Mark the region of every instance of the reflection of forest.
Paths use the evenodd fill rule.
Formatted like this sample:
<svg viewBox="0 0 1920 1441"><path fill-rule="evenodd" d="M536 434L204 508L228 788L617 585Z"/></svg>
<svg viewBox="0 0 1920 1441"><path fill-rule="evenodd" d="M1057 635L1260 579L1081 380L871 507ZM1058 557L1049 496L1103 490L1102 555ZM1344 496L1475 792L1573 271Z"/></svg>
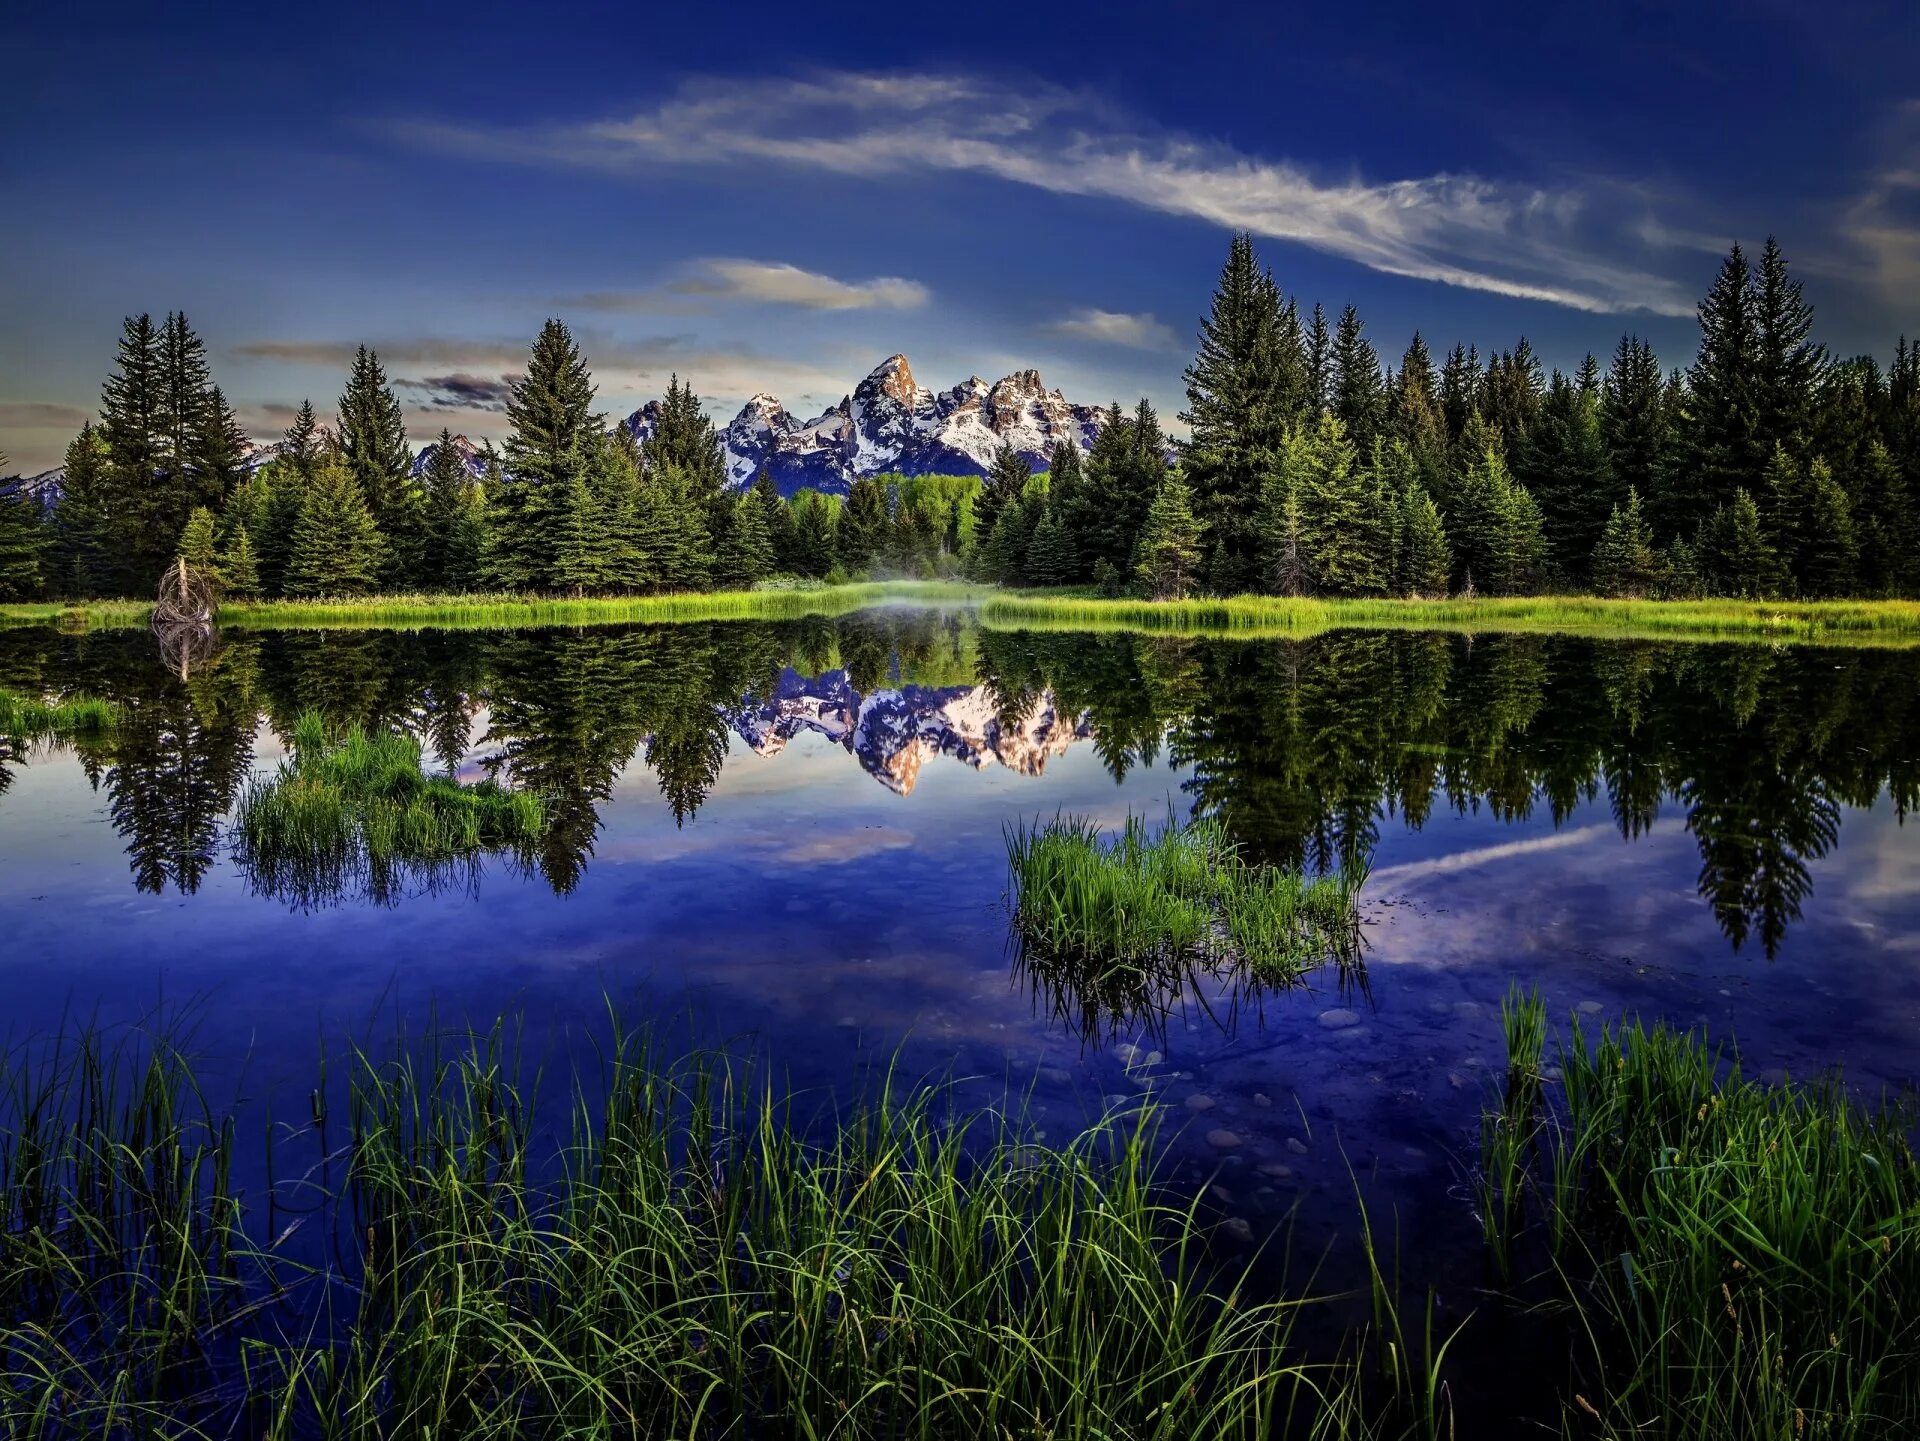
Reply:
<svg viewBox="0 0 1920 1441"><path fill-rule="evenodd" d="M839 668L861 695L894 685L985 686L1003 724L1015 724L1042 695L1092 720L1092 745L1115 778L1158 756L1188 769L1194 810L1217 815L1262 859L1325 866L1367 856L1384 816L1419 825L1438 804L1520 819L1543 805L1556 822L1603 793L1624 836L1638 835L1668 798L1681 804L1703 857L1699 885L1729 938L1776 948L1809 890L1807 865L1835 844L1842 806L1868 804L1886 787L1902 818L1920 793L1920 654L1372 632L1258 643L1141 636L987 632L933 611L883 611L832 619L537 632L286 632L234 637L186 684L168 673L145 635L0 631L0 684L102 693L128 702L131 718L117 736L78 747L89 780L104 791L140 889L194 891L216 855L220 820L249 769L258 715L284 739L302 709L317 708L336 721L417 728L437 763L450 769L471 751L504 781L543 792L552 822L538 860L556 891L572 889L592 854L601 807L623 767L640 754L677 821L695 814L715 783L729 748L729 713L772 690L787 667L807 676Z"/></svg>

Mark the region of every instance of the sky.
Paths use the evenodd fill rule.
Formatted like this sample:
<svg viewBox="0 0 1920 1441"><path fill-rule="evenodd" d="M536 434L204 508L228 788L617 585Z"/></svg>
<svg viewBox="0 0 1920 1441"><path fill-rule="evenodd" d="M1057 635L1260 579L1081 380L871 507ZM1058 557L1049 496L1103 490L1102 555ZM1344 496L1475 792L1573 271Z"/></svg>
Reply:
<svg viewBox="0 0 1920 1441"><path fill-rule="evenodd" d="M1248 229L1283 288L1307 306L1355 304L1389 364L1417 328L1437 353L1459 340L1501 350L1525 335L1548 364L1568 368L1637 331L1672 365L1692 358L1694 306L1728 245L1776 234L1817 309L1819 334L1836 352L1889 354L1898 334L1920 332L1920 40L1912 0L1515 4L852 6L255 6L12 3L0 10L0 449L26 474L51 465L96 404L124 315L185 310L246 427L270 439L304 396L329 415L356 343L378 348L420 445L440 430L499 436L503 390L547 316L572 326L613 416L688 377L721 421L758 390L811 418L895 351L932 387L1033 367L1076 402L1150 397L1170 421L1184 407L1183 370L1232 231Z"/></svg>

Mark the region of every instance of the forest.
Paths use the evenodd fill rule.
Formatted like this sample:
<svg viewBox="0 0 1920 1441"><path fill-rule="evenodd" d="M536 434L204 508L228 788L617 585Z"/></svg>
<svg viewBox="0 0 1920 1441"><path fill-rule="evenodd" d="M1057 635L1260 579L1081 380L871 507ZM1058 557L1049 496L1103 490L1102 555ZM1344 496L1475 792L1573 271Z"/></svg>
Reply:
<svg viewBox="0 0 1920 1441"><path fill-rule="evenodd" d="M280 440L256 449L212 375L204 343L181 313L127 318L97 415L69 444L55 501L0 489L0 599L150 597L162 571L181 558L233 599L479 592L580 596L728 590L873 576L946 577L1164 599L1200 594L1359 597L1591 594L1659 599L1894 597L1920 593L1920 348L1900 337L1889 362L1832 356L1814 337L1814 311L1771 238L1755 263L1736 245L1698 306L1699 348L1688 366L1666 369L1644 338L1622 335L1604 369L1590 353L1572 373L1545 370L1526 339L1489 356L1457 343L1439 360L1420 333L1386 365L1352 305L1335 318L1284 293L1245 235L1233 239L1185 375L1184 438L1170 439L1150 401L1108 408L1086 452L1062 440L1041 472L1004 444L984 476L861 476L843 497L809 489L784 498L765 473L742 491L729 483L720 439L693 386L675 377L644 440L595 409L595 379L565 323L547 321L508 400L505 442L468 451L445 429L417 454L377 353L359 349L327 427L308 401Z"/></svg>

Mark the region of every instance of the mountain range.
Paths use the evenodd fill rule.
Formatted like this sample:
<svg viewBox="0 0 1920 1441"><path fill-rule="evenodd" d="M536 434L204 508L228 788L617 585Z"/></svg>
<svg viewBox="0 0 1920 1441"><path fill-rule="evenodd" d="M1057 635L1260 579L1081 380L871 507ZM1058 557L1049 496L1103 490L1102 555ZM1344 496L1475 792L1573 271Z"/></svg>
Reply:
<svg viewBox="0 0 1920 1441"><path fill-rule="evenodd" d="M1099 407L1069 402L1058 389L1047 389L1037 369L1020 370L990 384L976 375L946 390L934 391L919 385L904 354L883 361L837 404L811 420L801 421L770 394L755 394L720 432L728 477L735 487L746 488L764 468L787 497L806 487L843 495L855 479L885 473L983 475L1003 443L1010 444L1035 471L1047 468L1054 446L1064 440L1083 451L1091 447L1102 413ZM0 481L0 492L17 491L49 506L57 500L64 470L58 467L32 476ZM652 400L628 416L623 425L641 442L652 434L661 403ZM252 471L274 459L283 447L278 441L254 446L245 464ZM476 476L485 468L480 449L462 435L452 440ZM429 443L415 456L414 475L424 474L436 447Z"/></svg>
<svg viewBox="0 0 1920 1441"><path fill-rule="evenodd" d="M978 770L997 764L1023 776L1039 776L1049 761L1092 733L1086 716L1062 713L1051 693L1043 693L1017 722L1003 721L987 686L931 687L911 685L873 689L862 695L842 669L808 677L788 668L768 694L745 697L738 708L722 711L729 726L757 755L774 756L801 733L815 732L843 746L882 785L902 796L911 794L925 761L944 754Z"/></svg>

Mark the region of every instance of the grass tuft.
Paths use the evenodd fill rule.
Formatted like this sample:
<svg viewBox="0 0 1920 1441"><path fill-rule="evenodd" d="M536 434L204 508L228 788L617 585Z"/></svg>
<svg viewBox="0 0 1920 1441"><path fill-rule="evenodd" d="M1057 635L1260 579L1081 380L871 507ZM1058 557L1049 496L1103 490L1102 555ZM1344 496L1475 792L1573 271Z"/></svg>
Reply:
<svg viewBox="0 0 1920 1441"><path fill-rule="evenodd" d="M34 741L109 733L117 729L123 717L123 708L115 702L86 694L71 695L51 700L0 687L0 743L30 744Z"/></svg>

